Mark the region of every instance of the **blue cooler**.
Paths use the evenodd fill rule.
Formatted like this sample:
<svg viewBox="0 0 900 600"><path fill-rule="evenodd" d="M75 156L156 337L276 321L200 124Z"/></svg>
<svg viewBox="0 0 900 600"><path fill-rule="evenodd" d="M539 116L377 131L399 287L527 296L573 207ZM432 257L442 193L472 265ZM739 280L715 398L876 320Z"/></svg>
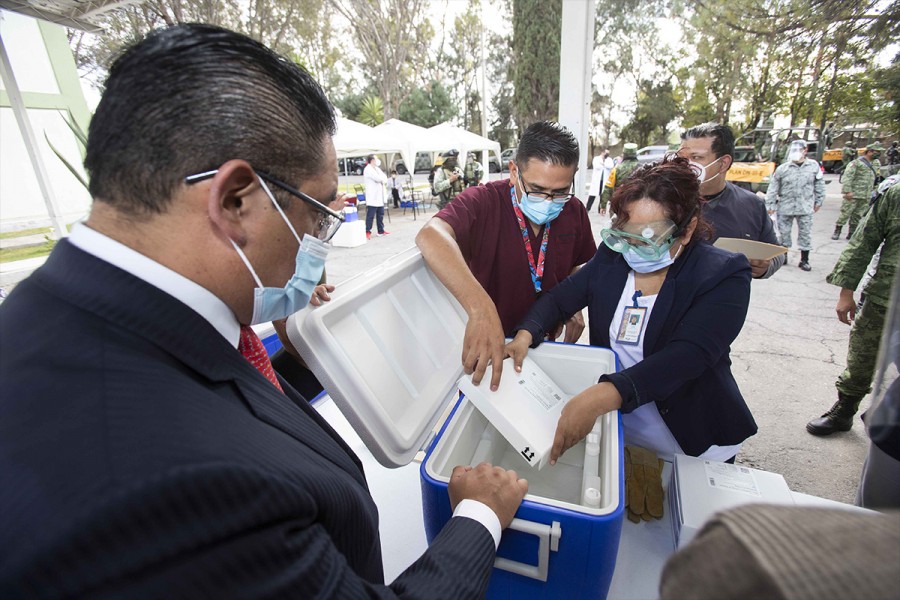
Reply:
<svg viewBox="0 0 900 600"><path fill-rule="evenodd" d="M624 509L622 430L618 411L599 417L590 438L567 451L554 466L534 470L467 399L459 394L457 384L462 374L460 359L467 317L462 308L426 266L417 249L413 248L338 286L330 302L318 307L308 307L287 320L287 335L376 459L383 465L396 468L424 456L420 472L426 535L431 542L451 516L447 486L452 469L457 465L477 464L484 460L514 470L529 480L529 490L512 524L503 534L488 592L488 598L605 598L615 566ZM612 350L585 346L546 343L528 354L568 394L574 395L596 382L600 375L616 370L618 363Z"/></svg>

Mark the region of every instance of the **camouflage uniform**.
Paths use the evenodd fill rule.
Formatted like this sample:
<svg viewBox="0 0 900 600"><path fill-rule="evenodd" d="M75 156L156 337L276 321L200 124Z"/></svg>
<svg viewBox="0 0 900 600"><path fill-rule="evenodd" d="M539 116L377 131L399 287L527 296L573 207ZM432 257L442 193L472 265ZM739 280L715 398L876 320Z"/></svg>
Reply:
<svg viewBox="0 0 900 600"><path fill-rule="evenodd" d="M858 157L858 153L854 147L847 142L842 149L842 172L846 169L849 164Z"/></svg>
<svg viewBox="0 0 900 600"><path fill-rule="evenodd" d="M850 225L850 232L854 231L858 223L866 212L871 199L876 177L880 164L877 160L871 163L863 156L850 163L845 170L842 176L842 194L852 193L852 198L843 200L840 213L835 225L837 230L849 221Z"/></svg>
<svg viewBox="0 0 900 600"><path fill-rule="evenodd" d="M865 301L853 324L850 334L846 368L836 381L839 399L829 412L807 425L809 432L818 435L826 435L835 431L848 430L861 400L870 391L886 314L890 301L893 278L900 260L900 184L894 184L869 210L826 281L839 287L852 290L856 289L876 251L881 247L880 259L875 273L864 289ZM833 427L836 421L844 426Z"/></svg>
<svg viewBox="0 0 900 600"><path fill-rule="evenodd" d="M483 166L473 158L470 158L465 165L464 173L465 183L466 187L472 187L477 185L480 183L483 176Z"/></svg>
<svg viewBox="0 0 900 600"><path fill-rule="evenodd" d="M440 198L437 205L439 209L442 209L448 204L464 189L464 183L462 175L452 184L449 178L453 171L442 166L435 174L433 188L438 194Z"/></svg>
<svg viewBox="0 0 900 600"><path fill-rule="evenodd" d="M768 211L777 210L779 231L782 245L789 248L792 244L791 236L793 221L796 217L798 224L798 249L807 251L811 250L811 230L814 208L822 205L825 195L825 182L819 165L815 160L807 158L799 165L793 161L780 165L771 177L766 196L766 203Z"/></svg>
<svg viewBox="0 0 900 600"><path fill-rule="evenodd" d="M630 143L624 145L623 150L623 161L614 167L607 178L603 191L600 198L600 211L606 211L610 199L616 187L626 180L639 165L636 155L637 148L636 144Z"/></svg>

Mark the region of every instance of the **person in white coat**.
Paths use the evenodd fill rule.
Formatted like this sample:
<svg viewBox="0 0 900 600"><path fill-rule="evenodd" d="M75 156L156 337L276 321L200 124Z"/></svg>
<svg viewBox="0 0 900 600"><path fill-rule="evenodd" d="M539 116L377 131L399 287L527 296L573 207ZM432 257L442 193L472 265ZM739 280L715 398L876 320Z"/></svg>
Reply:
<svg viewBox="0 0 900 600"><path fill-rule="evenodd" d="M388 179L384 172L380 168L381 161L374 155L368 155L367 164L363 172L366 203L366 239L370 239L373 222L377 216L377 236L390 234L384 228L383 222L386 199L386 190L385 185Z"/></svg>
<svg viewBox="0 0 900 600"><path fill-rule="evenodd" d="M613 159L609 155L609 151L604 149L604 152L594 157L592 161L592 176L586 209L589 212L596 198L600 195L600 191L614 165Z"/></svg>

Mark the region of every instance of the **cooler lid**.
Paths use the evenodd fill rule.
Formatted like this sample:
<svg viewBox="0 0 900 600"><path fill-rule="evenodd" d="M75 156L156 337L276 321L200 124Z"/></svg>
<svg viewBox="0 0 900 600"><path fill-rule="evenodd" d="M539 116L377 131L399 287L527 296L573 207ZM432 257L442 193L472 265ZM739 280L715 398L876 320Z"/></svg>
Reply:
<svg viewBox="0 0 900 600"><path fill-rule="evenodd" d="M461 355L467 315L456 300L427 267L418 249L414 247L389 259L377 267L337 286L330 302L318 307L308 306L287 320L288 337L379 463L389 467L408 465L423 445L449 402L457 393L457 383L462 374Z"/></svg>

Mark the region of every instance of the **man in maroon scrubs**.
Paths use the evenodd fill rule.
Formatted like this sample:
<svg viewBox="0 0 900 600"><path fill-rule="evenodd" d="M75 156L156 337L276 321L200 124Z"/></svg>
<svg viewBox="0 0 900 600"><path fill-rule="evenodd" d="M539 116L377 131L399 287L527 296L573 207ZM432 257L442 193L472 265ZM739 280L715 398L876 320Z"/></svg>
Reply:
<svg viewBox="0 0 900 600"><path fill-rule="evenodd" d="M416 238L416 242L430 268L461 304L468 314L462 357L465 373L473 373L473 382L479 384L489 363L494 365L490 387L495 390L499 383L506 335L511 334L541 292L551 289L594 255L596 248L586 210L573 193L573 182L579 159L578 142L569 130L559 124L545 121L533 124L523 134L514 159L509 162L510 178L466 190L425 225ZM565 342L576 343L584 328L583 316L578 312L565 323Z"/></svg>

